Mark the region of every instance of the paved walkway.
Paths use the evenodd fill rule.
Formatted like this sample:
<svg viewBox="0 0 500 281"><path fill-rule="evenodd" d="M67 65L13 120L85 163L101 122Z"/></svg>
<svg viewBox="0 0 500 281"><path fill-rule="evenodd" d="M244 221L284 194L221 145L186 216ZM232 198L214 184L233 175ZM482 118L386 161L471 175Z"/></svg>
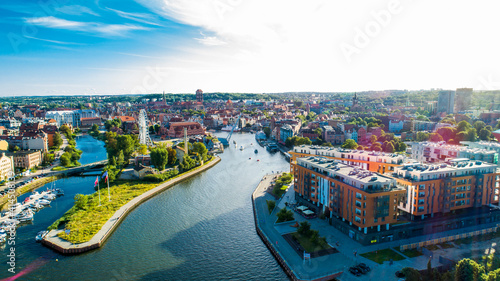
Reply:
<svg viewBox="0 0 500 281"><path fill-rule="evenodd" d="M345 261L351 259L343 254L339 253L324 256L312 259L304 262L303 258L297 254L295 250L285 240L282 236L282 234L297 230L295 228L289 227L295 222L290 222L287 224L281 224L275 227L277 208L269 216L266 200L275 200L266 190L270 185L272 178L276 175L267 175L262 180L253 194L257 225L272 244L273 248L278 252L298 279L303 280L313 280L332 275L341 272L345 270ZM294 215L297 220L300 217L296 212ZM280 206L281 202L276 205Z"/></svg>
<svg viewBox="0 0 500 281"><path fill-rule="evenodd" d="M198 169L187 173L176 178L168 181L148 191L133 199L119 209L115 213L90 240L90 241L79 244L74 244L65 240L64 240L57 236L62 230L51 230L42 241L43 244L62 253L69 254L76 254L81 253L100 247L111 234L113 231L126 216L127 214L137 206L151 197L164 190L186 179L211 168L221 161L220 157L215 157L215 159Z"/></svg>

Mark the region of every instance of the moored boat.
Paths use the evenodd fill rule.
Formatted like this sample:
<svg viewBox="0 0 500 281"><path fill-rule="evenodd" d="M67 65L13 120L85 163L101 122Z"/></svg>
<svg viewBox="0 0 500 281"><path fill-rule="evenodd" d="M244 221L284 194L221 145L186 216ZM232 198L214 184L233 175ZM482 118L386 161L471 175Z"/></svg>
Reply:
<svg viewBox="0 0 500 281"><path fill-rule="evenodd" d="M39 232L38 232L35 238L36 241L38 242L42 241L45 236L50 232L48 231L41 231Z"/></svg>

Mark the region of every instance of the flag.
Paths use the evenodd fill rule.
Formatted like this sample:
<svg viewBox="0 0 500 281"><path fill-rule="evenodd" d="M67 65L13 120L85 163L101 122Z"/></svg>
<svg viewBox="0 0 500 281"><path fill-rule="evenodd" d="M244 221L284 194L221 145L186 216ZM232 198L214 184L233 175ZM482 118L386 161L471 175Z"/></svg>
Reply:
<svg viewBox="0 0 500 281"><path fill-rule="evenodd" d="M106 179L105 180L106 183L108 179L108 172L106 171L102 176L102 178Z"/></svg>
<svg viewBox="0 0 500 281"><path fill-rule="evenodd" d="M95 186L94 187L98 186L99 181L98 177L96 177Z"/></svg>

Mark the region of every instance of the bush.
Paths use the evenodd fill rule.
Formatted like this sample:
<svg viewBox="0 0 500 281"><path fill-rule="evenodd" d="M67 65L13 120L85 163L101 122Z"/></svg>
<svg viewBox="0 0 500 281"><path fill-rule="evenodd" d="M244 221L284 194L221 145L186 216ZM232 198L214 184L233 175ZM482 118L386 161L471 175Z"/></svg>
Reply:
<svg viewBox="0 0 500 281"><path fill-rule="evenodd" d="M154 174L146 175L143 179L144 181L155 182L162 182L174 177L179 174L179 171L176 169L175 169L162 173L158 174Z"/></svg>
<svg viewBox="0 0 500 281"><path fill-rule="evenodd" d="M273 200L266 200L267 205L269 213L270 215L273 210L274 210L275 206L275 201Z"/></svg>
<svg viewBox="0 0 500 281"><path fill-rule="evenodd" d="M293 212L284 208L277 213L277 217L278 217L277 223L283 222L290 221L294 220Z"/></svg>

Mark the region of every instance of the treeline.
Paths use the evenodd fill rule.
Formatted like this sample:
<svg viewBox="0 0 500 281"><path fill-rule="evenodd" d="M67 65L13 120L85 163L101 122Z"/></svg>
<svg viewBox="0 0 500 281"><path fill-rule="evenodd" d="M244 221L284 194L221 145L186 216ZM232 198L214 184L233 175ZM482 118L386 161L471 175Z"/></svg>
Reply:
<svg viewBox="0 0 500 281"><path fill-rule="evenodd" d="M430 259L427 265L427 270L421 271L407 267L402 269L402 272L405 276L405 281L423 281L427 280L444 281L500 281L500 268L491 266L490 261L485 266L469 258L466 258L461 260L449 271L441 273L436 269L432 269Z"/></svg>
<svg viewBox="0 0 500 281"><path fill-rule="evenodd" d="M76 142L75 138L76 136L72 131L67 125L62 125L59 129L65 136L68 142L68 147L67 145L64 149L65 152L61 155L60 160L61 164L65 167L73 167L82 165L77 161L81 158L82 151L77 149L76 148ZM61 145L62 143L62 138L61 140Z"/></svg>
<svg viewBox="0 0 500 281"><path fill-rule="evenodd" d="M454 127L446 126L448 127L442 127L431 133L425 132L417 132L416 139L418 141L430 141L435 142L444 141L451 144L458 144L462 141L475 141L479 140L490 141L495 139L491 132L497 129L500 129L500 121L494 129L491 125L487 125L482 121L477 121L472 125L468 122L464 120L460 122ZM445 121L454 124L453 119Z"/></svg>

